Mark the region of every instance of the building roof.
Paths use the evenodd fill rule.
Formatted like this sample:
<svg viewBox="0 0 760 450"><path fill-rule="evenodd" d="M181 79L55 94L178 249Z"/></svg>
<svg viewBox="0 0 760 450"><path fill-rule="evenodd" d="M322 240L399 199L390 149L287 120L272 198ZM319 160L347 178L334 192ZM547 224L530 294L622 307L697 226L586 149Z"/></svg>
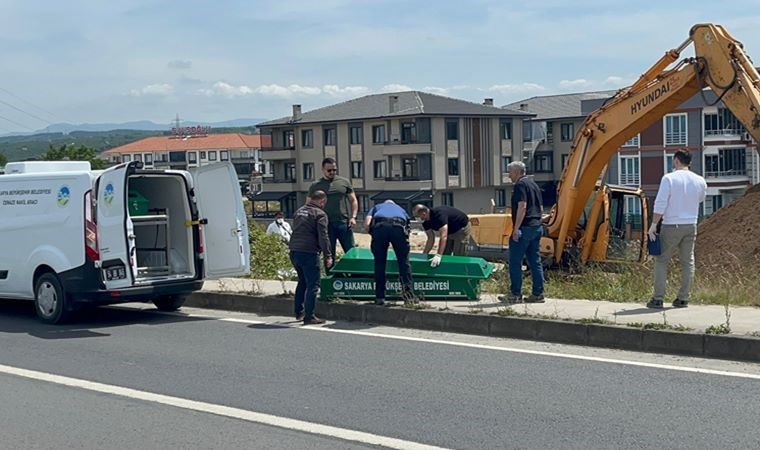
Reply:
<svg viewBox="0 0 760 450"><path fill-rule="evenodd" d="M400 92L369 95L302 113L300 119L294 122L292 116L285 117L261 123L256 126L271 126L278 125L329 122L422 115L483 116L532 116L529 112L512 110L507 108L500 108L419 91ZM398 100L393 113L390 108L390 96L397 96Z"/></svg>
<svg viewBox="0 0 760 450"><path fill-rule="evenodd" d="M116 154L146 152L177 151L199 150L254 149L271 147L271 135L249 135L237 133L226 133L224 134L213 134L183 138L174 136L158 136L150 137L107 150L103 154Z"/></svg>
<svg viewBox="0 0 760 450"><path fill-rule="evenodd" d="M581 105L583 100L606 99L614 96L617 91L613 90L599 91L580 93L564 94L533 97L505 105L504 108L521 110L524 112L530 112L536 114L535 120L542 120L562 118L566 118L585 117L582 111Z"/></svg>

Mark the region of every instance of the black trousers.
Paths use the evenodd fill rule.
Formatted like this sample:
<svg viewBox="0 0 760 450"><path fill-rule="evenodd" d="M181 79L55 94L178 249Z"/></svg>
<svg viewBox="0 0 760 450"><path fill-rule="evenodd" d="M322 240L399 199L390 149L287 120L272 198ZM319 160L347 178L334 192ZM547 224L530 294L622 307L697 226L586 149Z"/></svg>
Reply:
<svg viewBox="0 0 760 450"><path fill-rule="evenodd" d="M376 299L385 299L387 255L389 244L393 247L399 267L399 276L402 287L402 293L409 295L413 294L411 270L409 260L410 247L408 234L405 227L397 224L385 223L381 223L373 226L371 230L372 241L371 248L374 258L375 282L375 295Z"/></svg>

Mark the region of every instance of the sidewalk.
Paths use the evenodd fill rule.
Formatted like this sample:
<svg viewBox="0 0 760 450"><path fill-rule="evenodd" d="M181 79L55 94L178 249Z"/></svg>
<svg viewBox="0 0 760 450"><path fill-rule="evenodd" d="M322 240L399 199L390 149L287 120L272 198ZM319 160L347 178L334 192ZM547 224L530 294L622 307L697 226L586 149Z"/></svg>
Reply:
<svg viewBox="0 0 760 450"><path fill-rule="evenodd" d="M623 303L602 301L547 299L544 304L523 304L511 305L511 310L518 314L525 314L535 317L557 319L601 319L613 324L623 325L631 323L646 324L650 323L689 327L696 333L703 333L708 327L726 324L726 308L720 305L692 305L687 308L677 309L667 306L662 310L647 309L643 303ZM291 281L232 279L224 279L216 281L205 281L203 292L252 293L259 295L277 295L294 292L297 283ZM505 309L506 305L498 301L497 296L493 294L482 294L480 301L433 301L425 302L434 309L447 308L452 312L489 314ZM732 335L744 335L756 332L760 333L760 308L748 307L729 307L729 323Z"/></svg>

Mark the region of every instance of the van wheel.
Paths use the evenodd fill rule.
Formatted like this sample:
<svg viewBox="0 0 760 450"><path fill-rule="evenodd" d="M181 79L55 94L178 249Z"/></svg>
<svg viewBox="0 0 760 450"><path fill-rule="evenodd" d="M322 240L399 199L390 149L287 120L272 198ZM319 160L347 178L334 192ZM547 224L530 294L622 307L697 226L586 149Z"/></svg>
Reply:
<svg viewBox="0 0 760 450"><path fill-rule="evenodd" d="M47 323L56 324L64 322L70 318L71 313L68 309L68 305L66 299L66 295L57 276L52 273L43 273L37 280L35 284L35 309L38 316L41 320Z"/></svg>
<svg viewBox="0 0 760 450"><path fill-rule="evenodd" d="M176 311L184 304L186 297L181 295L168 295L166 296L162 296L153 300L154 305L161 311Z"/></svg>

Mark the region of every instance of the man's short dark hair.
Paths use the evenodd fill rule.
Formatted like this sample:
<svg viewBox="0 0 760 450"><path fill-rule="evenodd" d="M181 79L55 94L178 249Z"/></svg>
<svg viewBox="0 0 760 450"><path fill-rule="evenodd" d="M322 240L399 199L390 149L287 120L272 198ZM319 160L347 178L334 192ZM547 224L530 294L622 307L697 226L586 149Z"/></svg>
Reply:
<svg viewBox="0 0 760 450"><path fill-rule="evenodd" d="M279 211L275 213L275 217L277 218L278 217L284 217L284 213L281 211Z"/></svg>
<svg viewBox="0 0 760 450"><path fill-rule="evenodd" d="M314 201L318 201L326 198L326 194L324 191L320 190L316 190L309 195L309 198Z"/></svg>
<svg viewBox="0 0 760 450"><path fill-rule="evenodd" d="M324 167L325 165L332 164L336 164L336 160L330 157L327 157L322 160L321 167Z"/></svg>
<svg viewBox="0 0 760 450"><path fill-rule="evenodd" d="M674 159L678 159L681 164L685 166L689 166L691 162L692 158L692 157L690 153L687 149L681 149L676 151L674 155Z"/></svg>

